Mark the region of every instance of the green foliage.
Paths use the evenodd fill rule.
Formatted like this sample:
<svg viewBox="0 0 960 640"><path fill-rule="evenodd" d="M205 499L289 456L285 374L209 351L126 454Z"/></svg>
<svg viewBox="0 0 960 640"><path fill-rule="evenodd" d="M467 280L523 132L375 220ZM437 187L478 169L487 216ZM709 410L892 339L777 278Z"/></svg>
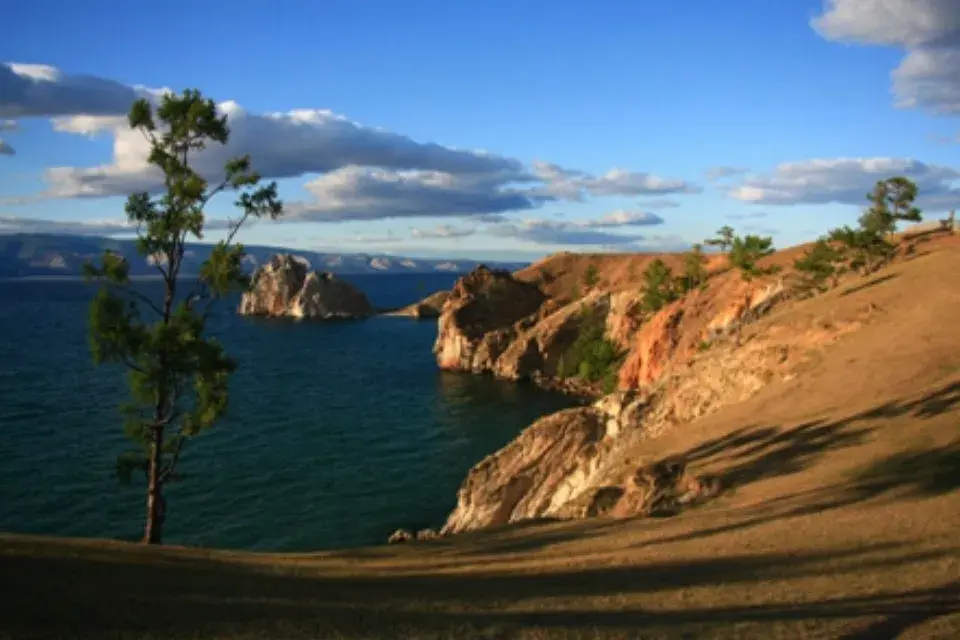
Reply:
<svg viewBox="0 0 960 640"><path fill-rule="evenodd" d="M561 358L558 373L563 378L576 377L591 383L602 383L604 391L608 393L615 390L621 357L616 345L605 337L605 321L602 315L585 308L581 310L577 337Z"/></svg>
<svg viewBox="0 0 960 640"><path fill-rule="evenodd" d="M701 244L695 244L690 251L684 254L684 271L682 275L677 278L677 287L681 293L686 293L698 287L702 287L706 282L708 274L705 267L706 257L703 253Z"/></svg>
<svg viewBox="0 0 960 640"><path fill-rule="evenodd" d="M651 262L645 270L642 277L644 282L643 294L641 305L644 311L654 312L678 298L678 294L674 287L674 282L672 271L661 259L657 258Z"/></svg>
<svg viewBox="0 0 960 640"><path fill-rule="evenodd" d="M191 156L213 143L225 144L230 136L225 115L218 114L215 104L193 89L178 95L166 94L155 109L144 99L134 103L129 114L129 125L143 134L150 144L149 162L164 174L164 191L156 197L147 192L131 194L125 208L128 219L136 225L138 253L152 258L165 286L162 298L152 299L130 287L129 266L119 255L107 252L98 265L89 263L83 268L88 278L103 284L90 307L89 334L93 359L97 365L110 363L126 366L131 400L121 408L126 419L125 432L135 446L116 460L120 480L129 481L134 471L144 471L148 478L147 542L160 542L164 505L161 489L165 483L178 477L175 472L185 442L212 426L228 410L228 379L237 366L217 340L204 336L211 303L229 292L244 288L248 282L242 271L243 247L232 240L247 218L277 217L283 213L275 183L259 186L260 176L251 169L249 156L227 161L222 180L213 186L190 165ZM194 288L184 296L178 279L188 239L203 239L205 219L204 208L216 194L236 190L240 216L203 265Z"/></svg>
<svg viewBox="0 0 960 640"><path fill-rule="evenodd" d="M697 348L699 352L704 352L708 350L711 346L710 342L706 340L701 340L698 344Z"/></svg>
<svg viewBox="0 0 960 640"><path fill-rule="evenodd" d="M596 286L599 282L599 276L597 267L593 264L590 264L585 271L583 278L583 283L588 290Z"/></svg>
<svg viewBox="0 0 960 640"><path fill-rule="evenodd" d="M920 222L922 218L922 211L914 203L918 195L918 188L915 183L904 177L895 177L878 181L871 193L866 196L871 205L860 219L860 225L862 229L879 234L891 234L895 231L897 222L902 221Z"/></svg>
<svg viewBox="0 0 960 640"><path fill-rule="evenodd" d="M801 288L810 291L822 291L826 289L828 280L832 281L833 286L837 285L837 280L842 272L842 268L839 263L844 259L844 252L830 244L828 238L821 238L800 257L794 261L794 268L802 275Z"/></svg>
<svg viewBox="0 0 960 640"><path fill-rule="evenodd" d="M779 267L774 266L763 268L758 267L756 263L761 259L774 253L772 237L762 237L754 235L748 235L744 237L738 236L734 237L729 255L730 263L739 269L744 279L748 280L758 276L773 274L779 271Z"/></svg>
<svg viewBox="0 0 960 640"><path fill-rule="evenodd" d="M722 252L726 252L728 248L733 246L735 235L734 229L732 227L725 225L716 232L715 237L705 240L705 244L709 246L718 246Z"/></svg>

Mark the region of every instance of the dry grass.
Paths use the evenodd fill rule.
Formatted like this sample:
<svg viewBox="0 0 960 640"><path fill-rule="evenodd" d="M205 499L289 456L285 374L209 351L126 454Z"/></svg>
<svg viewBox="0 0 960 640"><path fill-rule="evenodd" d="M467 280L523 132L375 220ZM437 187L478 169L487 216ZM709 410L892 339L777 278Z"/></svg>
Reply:
<svg viewBox="0 0 960 640"><path fill-rule="evenodd" d="M637 458L682 454L697 471L719 475L727 491L715 502L674 517L627 521L597 520L566 523L535 523L415 545L320 554L275 555L175 548L148 549L122 543L0 536L0 638L224 638L955 638L960 636L960 340L956 322L960 315L960 249L950 242L890 270L808 302L787 306L756 325L788 327L840 321L870 304L876 317L828 349L800 378L771 386L753 398L639 447Z"/></svg>

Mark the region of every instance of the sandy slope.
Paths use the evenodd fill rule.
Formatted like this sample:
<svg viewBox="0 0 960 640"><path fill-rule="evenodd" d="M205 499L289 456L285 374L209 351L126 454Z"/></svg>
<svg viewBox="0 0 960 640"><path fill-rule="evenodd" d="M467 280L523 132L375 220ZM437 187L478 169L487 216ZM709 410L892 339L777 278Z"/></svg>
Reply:
<svg viewBox="0 0 960 640"><path fill-rule="evenodd" d="M819 356L801 377L772 385L753 398L638 446L638 459L681 453L697 470L719 475L728 491L715 502L675 517L646 520L529 524L399 548L376 548L329 554L275 555L172 549L156 550L100 541L69 541L7 535L0 538L0 637L393 638L960 638L960 245L952 238L865 281L772 314L757 325L837 321L868 306L876 317Z"/></svg>

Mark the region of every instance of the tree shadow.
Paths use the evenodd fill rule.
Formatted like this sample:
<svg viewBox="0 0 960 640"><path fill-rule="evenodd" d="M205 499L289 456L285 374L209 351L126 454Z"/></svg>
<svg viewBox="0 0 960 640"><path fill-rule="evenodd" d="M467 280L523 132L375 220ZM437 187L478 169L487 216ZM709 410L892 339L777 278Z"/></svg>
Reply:
<svg viewBox="0 0 960 640"><path fill-rule="evenodd" d="M462 637L448 630L467 627L488 629L493 625L569 628L672 627L690 624L856 616L879 609L881 600L841 601L651 612L612 611L604 608L573 610L570 604L539 612L514 612L525 603L567 598L586 605L592 598L614 598L717 585L749 585L768 580L780 581L821 575L825 570L836 576L929 562L957 551L912 551L897 544L883 543L807 553L747 553L718 557L651 562L642 565L594 567L535 573L476 572L468 574L383 572L362 577L325 574L323 562L259 564L206 557L181 557L168 553L80 555L68 547L45 556L14 553L6 542L0 554L0 574L8 585L0 605L0 636L7 631L14 637L141 637L133 633L154 637L217 637L236 631L246 637L325 637L332 629L342 633L372 633L372 637L403 637L389 630L401 628L447 630L447 637ZM904 593L905 604L915 611L922 596ZM885 602L883 612L892 614L892 602Z"/></svg>
<svg viewBox="0 0 960 640"><path fill-rule="evenodd" d="M854 294L872 287L894 279L900 276L896 273L892 273L872 279L866 282L847 289L841 292L839 296L843 297Z"/></svg>

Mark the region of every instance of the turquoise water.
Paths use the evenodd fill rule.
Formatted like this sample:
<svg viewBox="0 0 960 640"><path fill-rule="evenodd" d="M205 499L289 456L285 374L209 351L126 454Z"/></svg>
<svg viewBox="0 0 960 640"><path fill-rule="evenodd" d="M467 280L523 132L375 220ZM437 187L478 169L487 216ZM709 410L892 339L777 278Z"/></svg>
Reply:
<svg viewBox="0 0 960 640"><path fill-rule="evenodd" d="M527 386L438 371L431 350L436 324L399 318L375 318L361 322L299 323L237 317L234 303L221 305L211 327L241 364L233 379L229 416L208 433L187 444L181 464L186 479L169 487L165 543L265 550L308 550L382 543L394 528L438 527L454 504L457 489L469 467L505 444L538 416L570 405L569 399ZM127 447L117 407L126 392L122 370L92 366L86 340L87 304L95 288L80 281L5 281L0 290L0 531L138 539L142 534L143 482L120 486L114 474L115 455ZM378 307L396 307L453 284L454 275L386 275L352 277ZM155 281L137 284L147 293L160 287Z"/></svg>

